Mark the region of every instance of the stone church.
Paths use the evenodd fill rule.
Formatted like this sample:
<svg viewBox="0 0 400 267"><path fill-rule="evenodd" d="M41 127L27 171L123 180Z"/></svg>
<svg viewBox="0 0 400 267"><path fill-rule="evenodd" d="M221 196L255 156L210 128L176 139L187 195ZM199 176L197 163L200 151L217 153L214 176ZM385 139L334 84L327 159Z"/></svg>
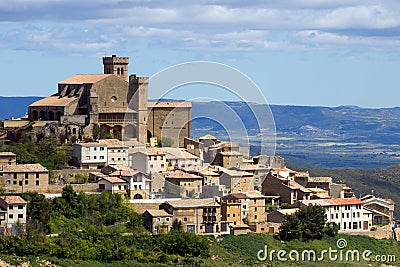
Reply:
<svg viewBox="0 0 400 267"><path fill-rule="evenodd" d="M55 125L56 130L63 130L69 134L90 137L94 139L111 137L125 140L134 138L143 143L148 143L151 137L156 137L159 141L163 137L173 138L174 146L182 146L184 137L190 137L191 117L191 110L192 106L190 102L148 102L148 88L149 78L132 75L128 75L129 58L113 55L109 57L103 57L104 74L77 74L58 83L58 91L53 95L42 99L30 105L28 111L28 118L31 123L40 122L49 125Z"/></svg>

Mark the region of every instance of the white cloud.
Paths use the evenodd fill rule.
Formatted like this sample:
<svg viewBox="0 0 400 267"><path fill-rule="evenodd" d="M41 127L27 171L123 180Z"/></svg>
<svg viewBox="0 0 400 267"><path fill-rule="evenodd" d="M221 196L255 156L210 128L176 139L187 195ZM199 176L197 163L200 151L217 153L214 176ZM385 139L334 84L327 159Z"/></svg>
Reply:
<svg viewBox="0 0 400 267"><path fill-rule="evenodd" d="M0 2L0 23L3 27L0 38L3 46L12 49L39 49L43 48L75 50L80 46L88 50L109 49L141 40L151 46L166 46L175 49L202 50L235 50L243 51L266 50L300 50L328 48L338 45L342 47L359 45L366 48L387 47L395 50L400 36L400 3L395 0L382 1L378 0L301 0L271 1L255 0L249 1L229 0L201 0L194 3L184 3L175 0L167 1L139 0L135 1L105 0L93 1L63 0L17 0L10 3ZM363 36L367 30L368 36Z"/></svg>

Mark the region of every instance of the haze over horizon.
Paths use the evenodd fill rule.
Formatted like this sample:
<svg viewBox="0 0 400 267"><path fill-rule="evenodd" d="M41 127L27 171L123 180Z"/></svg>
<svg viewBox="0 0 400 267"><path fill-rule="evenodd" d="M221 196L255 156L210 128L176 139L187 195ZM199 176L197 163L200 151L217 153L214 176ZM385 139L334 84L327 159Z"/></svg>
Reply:
<svg viewBox="0 0 400 267"><path fill-rule="evenodd" d="M398 90L400 62L400 2L394 0L384 1L374 0L320 1L316 0L284 1L205 1L183 4L178 1L121 1L117 0L81 1L26 0L0 4L0 52L3 62L0 66L3 79L0 88L0 96L47 96L56 92L57 83L72 75L79 73L102 73L101 57L113 54L130 57L129 72L144 76L151 76L172 65L190 61L213 61L229 65L244 73L258 85L269 103L280 105L323 106L333 107L345 105L378 108L399 106L400 90ZM232 100L219 90L209 90L213 97L222 100ZM185 90L185 97L192 98L192 91Z"/></svg>

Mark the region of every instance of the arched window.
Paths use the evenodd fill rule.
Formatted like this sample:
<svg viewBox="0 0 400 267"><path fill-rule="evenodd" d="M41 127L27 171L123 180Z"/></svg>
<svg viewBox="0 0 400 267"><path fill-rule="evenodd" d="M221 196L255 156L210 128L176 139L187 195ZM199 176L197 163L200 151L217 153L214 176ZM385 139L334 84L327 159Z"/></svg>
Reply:
<svg viewBox="0 0 400 267"><path fill-rule="evenodd" d="M49 111L48 114L48 120L53 121L54 119L54 112L53 111Z"/></svg>
<svg viewBox="0 0 400 267"><path fill-rule="evenodd" d="M40 119L42 120L46 120L46 116L45 111L41 110L43 111L40 111Z"/></svg>
<svg viewBox="0 0 400 267"><path fill-rule="evenodd" d="M60 119L62 115L61 111L57 111L56 114L56 120L60 120Z"/></svg>
<svg viewBox="0 0 400 267"><path fill-rule="evenodd" d="M38 119L38 115L39 117L38 112L39 111L34 110L33 113L33 121L37 121Z"/></svg>

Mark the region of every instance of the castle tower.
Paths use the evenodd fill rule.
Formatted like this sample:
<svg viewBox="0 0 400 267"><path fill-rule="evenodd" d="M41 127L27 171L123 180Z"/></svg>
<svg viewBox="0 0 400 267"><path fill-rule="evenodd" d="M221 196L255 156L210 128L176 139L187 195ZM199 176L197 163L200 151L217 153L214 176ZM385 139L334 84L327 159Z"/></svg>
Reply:
<svg viewBox="0 0 400 267"><path fill-rule="evenodd" d="M103 57L104 73L105 74L113 74L127 81L128 81L128 71L129 57L118 57L115 55L110 56L112 57Z"/></svg>
<svg viewBox="0 0 400 267"><path fill-rule="evenodd" d="M147 107L148 91L148 87L149 77L138 77L135 75L129 75L129 90L132 95L131 97L131 101L129 106L133 109L137 111L137 124L136 137L139 142L146 143L146 119L148 114Z"/></svg>

